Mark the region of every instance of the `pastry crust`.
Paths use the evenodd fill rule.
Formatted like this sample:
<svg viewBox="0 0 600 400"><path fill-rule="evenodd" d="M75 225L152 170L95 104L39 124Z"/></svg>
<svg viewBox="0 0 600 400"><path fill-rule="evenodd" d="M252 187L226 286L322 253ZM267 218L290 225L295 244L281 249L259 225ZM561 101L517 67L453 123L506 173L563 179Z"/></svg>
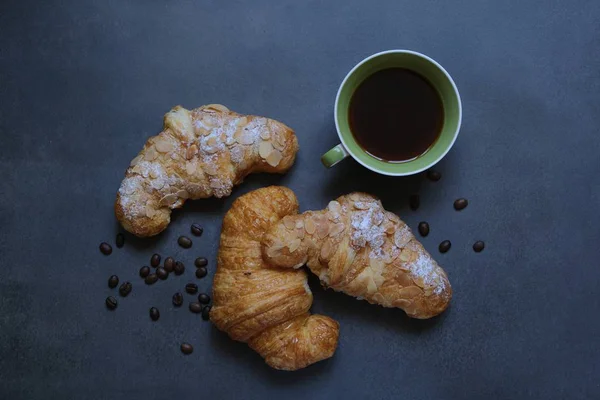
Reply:
<svg viewBox="0 0 600 400"><path fill-rule="evenodd" d="M248 174L255 172L284 173L293 165L298 148L297 139L292 129L280 122L262 117L238 114L221 105L213 104L190 110L177 106L165 115L163 131L159 135L149 138L141 152L132 160L118 191L115 206L116 217L126 230L140 237L154 236L164 230L169 225L171 210L182 206L187 199L198 199L212 197L222 197L230 195L234 185L240 184Z"/></svg>
<svg viewBox="0 0 600 400"><path fill-rule="evenodd" d="M298 213L297 199L292 191L283 187L268 187L253 191L236 199L224 218L221 234L217 269L213 283L213 307L209 317L217 328L225 332L234 340L245 342L262 356L270 367L285 370L296 370L332 356L337 346L339 327L337 322L328 317L309 313L313 298L307 283L306 271L268 267L264 260L261 251L261 238L267 230L284 216Z"/></svg>
<svg viewBox="0 0 600 400"><path fill-rule="evenodd" d="M373 196L363 193L351 193L329 203L328 207L321 211L308 211L302 214L286 216L278 223L274 224L263 238L263 254L269 263L281 267L299 267L305 264L319 277L323 285L385 307L397 307L403 309L410 317L424 319L438 315L446 309L452 297L452 290L446 274L417 240L407 225L394 214L383 209L381 202Z"/></svg>

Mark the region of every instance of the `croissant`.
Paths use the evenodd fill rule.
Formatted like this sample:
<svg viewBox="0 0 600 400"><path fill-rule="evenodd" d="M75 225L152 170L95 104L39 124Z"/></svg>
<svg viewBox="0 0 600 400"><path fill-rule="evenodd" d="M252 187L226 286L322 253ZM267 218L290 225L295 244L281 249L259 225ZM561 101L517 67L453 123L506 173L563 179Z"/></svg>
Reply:
<svg viewBox="0 0 600 400"><path fill-rule="evenodd" d="M126 230L140 237L154 236L164 230L170 222L171 210L182 206L187 199L199 199L213 196L218 198L230 195L234 185L239 184L251 172L285 173L292 165L299 145L292 129L277 121L261 117L238 114L229 110L224 106L214 104L190 110L177 106L165 115L163 131L146 142L141 152L132 160L119 189L115 204L115 211L117 218Z"/></svg>
<svg viewBox="0 0 600 400"><path fill-rule="evenodd" d="M268 187L253 191L236 199L224 218L221 234L217 269L213 283L213 307L209 317L217 328L227 333L232 339L246 343L261 355L271 367L283 370L296 370L332 356L337 346L339 327L337 322L328 317L309 313L313 298L307 283L306 271L268 267L262 256L260 240L265 232L284 216L298 213L298 203L293 191L283 187Z"/></svg>
<svg viewBox="0 0 600 400"><path fill-rule="evenodd" d="M263 257L275 266L297 268L307 263L311 271L318 275L323 285L385 307L397 307L403 309L410 317L424 319L438 315L446 309L452 296L452 290L446 274L417 240L407 225L394 214L384 210L379 200L369 194L353 193L330 202L324 211L308 211L299 215L288 215L272 226L262 240Z"/></svg>

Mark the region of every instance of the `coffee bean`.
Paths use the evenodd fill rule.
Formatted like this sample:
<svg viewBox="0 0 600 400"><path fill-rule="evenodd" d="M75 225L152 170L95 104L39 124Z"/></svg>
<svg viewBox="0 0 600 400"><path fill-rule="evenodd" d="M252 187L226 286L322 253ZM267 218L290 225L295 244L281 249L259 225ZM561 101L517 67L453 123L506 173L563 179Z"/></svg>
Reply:
<svg viewBox="0 0 600 400"><path fill-rule="evenodd" d="M449 240L445 240L440 243L439 248L440 253L446 253L451 247L451 243Z"/></svg>
<svg viewBox="0 0 600 400"><path fill-rule="evenodd" d="M459 198L454 202L454 206L455 210L459 211L462 210L467 207L468 203L468 200L464 198Z"/></svg>
<svg viewBox="0 0 600 400"><path fill-rule="evenodd" d="M175 259L174 261L173 257L167 257L164 261L164 268L168 273L173 272L175 264Z"/></svg>
<svg viewBox="0 0 600 400"><path fill-rule="evenodd" d="M119 288L119 294L123 297L125 297L129 295L132 290L132 284L129 282L124 282Z"/></svg>
<svg viewBox="0 0 600 400"><path fill-rule="evenodd" d="M211 306L209 305L207 306L205 306L202 311L202 319L206 321L208 321L210 317L209 317L211 309Z"/></svg>
<svg viewBox="0 0 600 400"><path fill-rule="evenodd" d="M204 257L198 257L197 259L196 257L195 263L194 261L196 267L198 267L198 268L207 266L208 262L208 260Z"/></svg>
<svg viewBox="0 0 600 400"><path fill-rule="evenodd" d="M203 234L203 229L199 224L195 223L191 225L191 230L192 234L199 237L200 236Z"/></svg>
<svg viewBox="0 0 600 400"><path fill-rule="evenodd" d="M122 248L124 245L125 241L125 237L122 233L118 233L116 236L116 240L115 240L117 248Z"/></svg>
<svg viewBox="0 0 600 400"><path fill-rule="evenodd" d="M152 321L156 321L159 319L160 315L160 314L159 310L155 307L151 307L149 311L150 319L151 317Z"/></svg>
<svg viewBox="0 0 600 400"><path fill-rule="evenodd" d="M207 269L204 267L200 267L202 268L197 268L195 274L198 279L204 278L207 274Z"/></svg>
<svg viewBox="0 0 600 400"><path fill-rule="evenodd" d="M178 292L174 294L172 298L172 302L174 306L179 307L183 304L183 295L179 292Z"/></svg>
<svg viewBox="0 0 600 400"><path fill-rule="evenodd" d="M181 275L184 273L185 269L184 265L182 262L178 261L175 263L174 270L175 274L177 275Z"/></svg>
<svg viewBox="0 0 600 400"><path fill-rule="evenodd" d="M198 290L198 286L196 284L192 283L188 283L185 287L186 292L190 294L196 294Z"/></svg>
<svg viewBox="0 0 600 400"><path fill-rule="evenodd" d="M155 253L151 256L150 265L155 268L159 266L160 265L161 257L160 255Z"/></svg>
<svg viewBox="0 0 600 400"><path fill-rule="evenodd" d="M118 276L114 275L113 275L109 278L108 282L108 285L110 289L114 288L118 285L119 281L119 280Z"/></svg>
<svg viewBox="0 0 600 400"><path fill-rule="evenodd" d="M482 241L476 241L473 245L473 250L478 253L482 251L485 247L485 243Z"/></svg>
<svg viewBox="0 0 600 400"><path fill-rule="evenodd" d="M139 273L140 277L142 278L146 278L150 273L150 269L148 266L144 266L140 268Z"/></svg>
<svg viewBox="0 0 600 400"><path fill-rule="evenodd" d="M198 295L198 299L200 303L204 304L208 304L210 301L210 296L204 293L202 293Z"/></svg>
<svg viewBox="0 0 600 400"><path fill-rule="evenodd" d="M114 297L110 296L106 298L105 303L107 308L111 310L113 310L117 308L118 304L117 300Z"/></svg>
<svg viewBox="0 0 600 400"><path fill-rule="evenodd" d="M409 204L410 208L414 211L418 209L420 205L420 196L416 194L414 194L409 197Z"/></svg>
<svg viewBox="0 0 600 400"><path fill-rule="evenodd" d="M180 236L178 239L178 244L182 247L187 249L188 248L192 247L192 240L185 236Z"/></svg>
<svg viewBox="0 0 600 400"><path fill-rule="evenodd" d="M182 343L180 347L181 351L186 355L188 355L192 353L193 351L193 347L191 344L187 343Z"/></svg>
<svg viewBox="0 0 600 400"><path fill-rule="evenodd" d="M418 226L418 230L420 234L422 237L426 237L429 233L430 232L430 228L428 223L424 221L421 221Z"/></svg>
<svg viewBox="0 0 600 400"><path fill-rule="evenodd" d="M156 269L156 273L159 279L164 280L166 280L167 279L169 274L168 273L163 267L160 267Z"/></svg>
<svg viewBox="0 0 600 400"><path fill-rule="evenodd" d="M104 242L102 242L99 247L100 251L105 255L110 255L112 252L112 248L108 243Z"/></svg>
<svg viewBox="0 0 600 400"><path fill-rule="evenodd" d="M151 285L157 282L158 281L158 277L156 273L150 273L145 279L145 283L149 285Z"/></svg>
<svg viewBox="0 0 600 400"><path fill-rule="evenodd" d="M427 178L432 181L435 182L439 181L441 178L441 173L435 170L428 170L427 173Z"/></svg>
<svg viewBox="0 0 600 400"><path fill-rule="evenodd" d="M197 302L193 302L189 303L189 310L193 313L197 314L202 312L202 308L203 308L201 304Z"/></svg>

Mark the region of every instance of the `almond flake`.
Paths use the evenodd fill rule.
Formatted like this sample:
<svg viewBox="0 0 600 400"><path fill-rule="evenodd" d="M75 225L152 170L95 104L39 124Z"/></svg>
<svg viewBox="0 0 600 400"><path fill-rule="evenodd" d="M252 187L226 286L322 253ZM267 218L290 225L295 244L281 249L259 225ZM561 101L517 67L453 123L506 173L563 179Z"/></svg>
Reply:
<svg viewBox="0 0 600 400"><path fill-rule="evenodd" d="M295 229L296 225L294 220L293 218L289 216L285 216L283 219L284 226L288 229L291 230Z"/></svg>
<svg viewBox="0 0 600 400"><path fill-rule="evenodd" d="M399 257L401 261L406 262L410 260L412 255L412 251L410 249L404 248L406 249L403 249Z"/></svg>
<svg viewBox="0 0 600 400"><path fill-rule="evenodd" d="M260 138L264 140L269 140L271 137L270 132L267 130L262 130L260 134Z"/></svg>
<svg viewBox="0 0 600 400"><path fill-rule="evenodd" d="M218 174L218 167L212 164L206 164L203 169L206 174L209 175L214 176Z"/></svg>
<svg viewBox="0 0 600 400"><path fill-rule="evenodd" d="M421 289L419 287L415 286L409 286L404 288L403 288L398 291L398 296L405 299L412 299L422 294L423 293Z"/></svg>
<svg viewBox="0 0 600 400"><path fill-rule="evenodd" d="M166 153L172 151L174 147L172 143L168 141L164 140L160 140L155 143L155 147L158 152L162 153Z"/></svg>
<svg viewBox="0 0 600 400"><path fill-rule="evenodd" d="M151 219L153 218L156 212L155 211L150 205L146 205L145 212L146 216Z"/></svg>
<svg viewBox="0 0 600 400"><path fill-rule="evenodd" d="M252 134L249 133L243 130L240 130L241 134L237 137L237 142L243 145L250 145L254 143L255 139Z"/></svg>
<svg viewBox="0 0 600 400"><path fill-rule="evenodd" d="M281 152L277 150L273 150L266 159L266 162L273 167L276 167L281 161L283 157L282 156Z"/></svg>
<svg viewBox="0 0 600 400"><path fill-rule="evenodd" d="M344 231L345 227L343 223L335 223L331 228L330 233L329 231L329 236L336 236L340 234L340 233Z"/></svg>
<svg viewBox="0 0 600 400"><path fill-rule="evenodd" d="M387 220L384 226L384 232L387 234L393 234L396 229L395 225L392 222L388 221Z"/></svg>
<svg viewBox="0 0 600 400"><path fill-rule="evenodd" d="M179 190L176 194L179 198L184 199L188 199L190 197L189 193L185 190Z"/></svg>
<svg viewBox="0 0 600 400"><path fill-rule="evenodd" d="M407 228L400 228L398 229L397 229L394 235L394 243L397 247L402 248L407 244L410 240L411 239L409 234Z"/></svg>
<svg viewBox="0 0 600 400"><path fill-rule="evenodd" d="M320 258L324 261L328 261L330 258L333 252L334 248L331 242L326 240L321 248L320 254Z"/></svg>
<svg viewBox="0 0 600 400"><path fill-rule="evenodd" d="M302 219L298 219L296 222L295 227L298 229L302 229L304 225L304 224Z"/></svg>
<svg viewBox="0 0 600 400"><path fill-rule="evenodd" d="M305 232L304 228L301 228L296 230L296 235L299 239L303 240L305 236Z"/></svg>
<svg viewBox="0 0 600 400"><path fill-rule="evenodd" d="M187 160L191 160L198 152L198 147L194 144L191 145L191 146L187 148L186 153L186 158Z"/></svg>
<svg viewBox="0 0 600 400"><path fill-rule="evenodd" d="M266 251L267 255L269 258L273 258L280 254L280 252L284 247L282 243L278 242L274 242L273 244L268 247Z"/></svg>
<svg viewBox="0 0 600 400"><path fill-rule="evenodd" d="M283 151L285 147L285 145L280 142L279 136L273 135L272 138L273 136L272 144L274 148L280 151Z"/></svg>
<svg viewBox="0 0 600 400"><path fill-rule="evenodd" d="M338 202L334 200L335 201L330 201L327 207L331 212L339 214L341 211L341 204Z"/></svg>
<svg viewBox="0 0 600 400"><path fill-rule="evenodd" d="M267 141L262 141L259 146L259 155L264 159L266 159L271 153L274 149L271 143Z"/></svg>
<svg viewBox="0 0 600 400"><path fill-rule="evenodd" d="M296 238L289 243L288 248L291 254L297 250L301 243L301 240L297 238Z"/></svg>
<svg viewBox="0 0 600 400"><path fill-rule="evenodd" d="M329 222L324 222L322 223L317 223L316 226L316 236L320 239L327 237L330 231L330 226Z"/></svg>
<svg viewBox="0 0 600 400"><path fill-rule="evenodd" d="M145 153L144 158L147 161L152 161L157 158L158 155L154 147L150 147Z"/></svg>
<svg viewBox="0 0 600 400"><path fill-rule="evenodd" d="M231 146L235 144L236 142L232 134L231 136L227 136L225 140L225 144L228 146Z"/></svg>
<svg viewBox="0 0 600 400"><path fill-rule="evenodd" d="M144 155L140 154L134 158L130 163L130 166L133 167L139 163L142 160L143 156Z"/></svg>
<svg viewBox="0 0 600 400"><path fill-rule="evenodd" d="M227 112L231 111L225 106L220 104L210 104L204 107L207 109L211 109L222 112Z"/></svg>
<svg viewBox="0 0 600 400"><path fill-rule="evenodd" d="M193 175L196 170L196 166L195 164L191 162L187 162L185 166L186 172L189 175Z"/></svg>
<svg viewBox="0 0 600 400"><path fill-rule="evenodd" d="M310 218L306 219L304 226L307 234L308 233L310 235L314 234L315 232L316 227L314 222L312 218Z"/></svg>
<svg viewBox="0 0 600 400"><path fill-rule="evenodd" d="M248 118L244 116L244 117L239 118L235 121L235 125L238 126L242 126L247 124L248 123L247 119Z"/></svg>
<svg viewBox="0 0 600 400"><path fill-rule="evenodd" d="M223 183L218 180L212 180L210 183L210 187L214 189L219 189L223 188Z"/></svg>
<svg viewBox="0 0 600 400"><path fill-rule="evenodd" d="M176 202L178 199L177 195L173 194L168 194L161 198L159 202L159 205L164 206L168 206Z"/></svg>
<svg viewBox="0 0 600 400"><path fill-rule="evenodd" d="M354 203L354 207L357 209L362 210L366 210L370 208L370 204L362 201L358 201Z"/></svg>
<svg viewBox="0 0 600 400"><path fill-rule="evenodd" d="M153 169L149 171L149 174L150 178L155 179L159 176L158 170L157 172L155 169Z"/></svg>

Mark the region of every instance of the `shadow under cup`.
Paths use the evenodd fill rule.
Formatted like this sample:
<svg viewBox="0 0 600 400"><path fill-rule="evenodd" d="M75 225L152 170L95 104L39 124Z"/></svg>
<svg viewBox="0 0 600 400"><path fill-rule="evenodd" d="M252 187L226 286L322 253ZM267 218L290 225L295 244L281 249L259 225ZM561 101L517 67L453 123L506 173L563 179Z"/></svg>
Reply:
<svg viewBox="0 0 600 400"><path fill-rule="evenodd" d="M426 56L415 52L398 50L380 53L374 55L364 60L349 73L339 90L335 106L335 116L336 126L344 147L356 160L366 167L382 174L399 176L415 174L429 168L443 158L452 146L459 132L462 114L460 98L457 88L449 74L438 63ZM380 70L394 67L399 68L405 68L417 73L426 78L438 92L442 101L444 110L444 121L442 130L436 142L423 154L415 159L401 163L384 161L373 157L360 147L352 135L349 124L348 113L350 101L355 90L367 77Z"/></svg>

